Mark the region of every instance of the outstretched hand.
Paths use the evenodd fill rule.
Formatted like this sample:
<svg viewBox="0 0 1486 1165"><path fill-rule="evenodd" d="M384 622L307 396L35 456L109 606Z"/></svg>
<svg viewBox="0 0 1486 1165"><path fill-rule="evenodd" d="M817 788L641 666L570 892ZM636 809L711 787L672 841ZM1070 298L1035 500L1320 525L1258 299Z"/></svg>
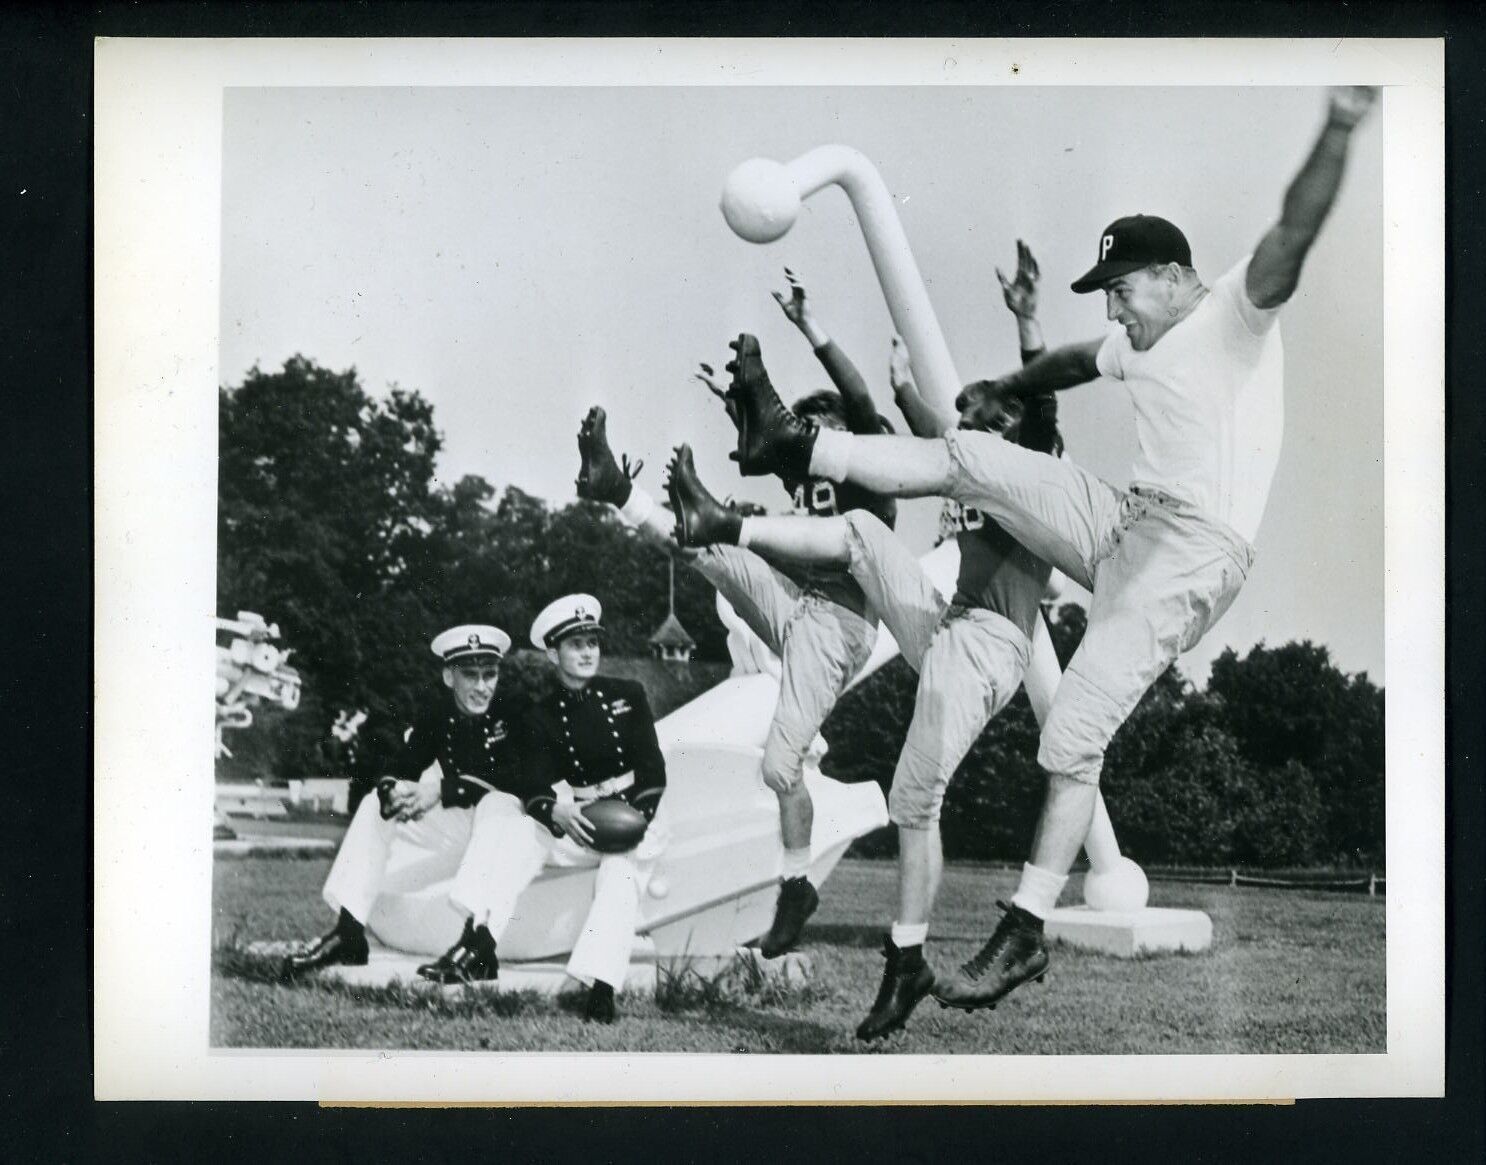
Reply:
<svg viewBox="0 0 1486 1165"><path fill-rule="evenodd" d="M1029 319L1036 317L1038 303L1038 286L1040 279L1040 269L1029 247L1019 238L1017 244L1018 261L1015 276L1009 280L998 266L995 272L1002 289L1006 305L1018 318Z"/></svg>
<svg viewBox="0 0 1486 1165"><path fill-rule="evenodd" d="M771 291L773 297L779 305L787 318L798 327L805 328L810 315L810 310L807 302L806 291L796 275L786 266L785 273L789 288L788 297L780 291Z"/></svg>
<svg viewBox="0 0 1486 1165"><path fill-rule="evenodd" d="M1365 118L1375 103L1380 89L1375 86L1336 86L1331 88L1329 96L1329 120L1334 124L1350 129Z"/></svg>
<svg viewBox="0 0 1486 1165"><path fill-rule="evenodd" d="M702 382L712 394L722 401L729 417L736 427L738 422L735 404L729 397L725 388L718 382L714 369L708 363L700 363L700 371L694 374L694 378Z"/></svg>

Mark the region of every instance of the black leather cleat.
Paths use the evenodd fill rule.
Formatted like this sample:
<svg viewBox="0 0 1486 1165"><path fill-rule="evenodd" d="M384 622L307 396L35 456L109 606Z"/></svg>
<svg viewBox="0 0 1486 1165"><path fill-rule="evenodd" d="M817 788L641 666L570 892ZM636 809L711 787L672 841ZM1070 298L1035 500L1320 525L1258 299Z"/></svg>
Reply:
<svg viewBox="0 0 1486 1165"><path fill-rule="evenodd" d="M794 948L801 938L806 922L818 907L819 899L817 889L803 876L782 880L772 926L760 941L760 952L765 959L772 959Z"/></svg>
<svg viewBox="0 0 1486 1165"><path fill-rule="evenodd" d="M639 472L643 463L636 463L632 468L626 457L622 466L616 461L607 439L605 409L594 405L585 416L579 431L580 471L576 483L577 494L581 499L623 506L629 499L632 489L632 480Z"/></svg>
<svg viewBox="0 0 1486 1165"><path fill-rule="evenodd" d="M910 964L889 937L884 943L885 968L879 992L867 1016L856 1029L856 1037L863 1041L876 1040L903 1029L914 1008L934 988L935 976L927 963L920 956Z"/></svg>
<svg viewBox="0 0 1486 1165"><path fill-rule="evenodd" d="M493 981L498 979L499 962L494 941L483 927L476 929L471 920L467 920L461 938L436 961L418 967L419 977L443 984L466 984L481 981Z"/></svg>
<svg viewBox="0 0 1486 1165"><path fill-rule="evenodd" d="M364 966L368 963L369 951L364 933L344 930L339 927L314 942L307 950L287 957L282 969L283 978L289 980L303 974L331 965Z"/></svg>
<svg viewBox="0 0 1486 1165"><path fill-rule="evenodd" d="M676 517L675 539L678 545L692 548L720 543L736 545L741 527L742 516L716 500L697 477L690 446L682 445L676 449L667 471L666 490Z"/></svg>
<svg viewBox="0 0 1486 1165"><path fill-rule="evenodd" d="M735 457L743 476L758 476L772 474L799 480L809 478L809 465L817 432L816 424L797 416L784 405L775 391L764 368L757 338L745 333L729 343L737 355L726 367L733 374L727 397L732 405L738 430L738 445Z"/></svg>
<svg viewBox="0 0 1486 1165"><path fill-rule="evenodd" d="M1042 929L1035 917L1017 907L998 902L1004 914L997 928L982 950L953 974L940 980L934 990L935 998L943 1006L973 1011L983 1008L992 1008L1011 991L1029 981L1041 981L1050 962Z"/></svg>
<svg viewBox="0 0 1486 1165"><path fill-rule="evenodd" d="M617 1015L613 987L600 980L595 980L589 990L585 1004L583 1017L585 1022L614 1023Z"/></svg>

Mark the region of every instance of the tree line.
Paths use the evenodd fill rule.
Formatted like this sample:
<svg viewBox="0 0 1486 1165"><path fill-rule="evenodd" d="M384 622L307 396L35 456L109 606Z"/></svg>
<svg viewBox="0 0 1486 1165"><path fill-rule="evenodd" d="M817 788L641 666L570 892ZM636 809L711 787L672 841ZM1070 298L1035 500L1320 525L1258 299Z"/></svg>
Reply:
<svg viewBox="0 0 1486 1165"><path fill-rule="evenodd" d="M219 390L218 614L254 609L279 626L305 681L303 703L293 715L262 708L256 728L227 735L234 755L218 763L219 776L241 779L329 774L371 780L420 701L432 698L435 675L427 645L435 632L460 621L492 622L509 631L518 646L537 611L560 593L594 591L604 604L612 655L642 655L667 609L667 555L621 525L604 507L576 501L555 507L510 485L500 492L478 475L443 484L435 473L442 442L430 403L417 392L394 387L383 397L368 395L353 369L335 373L297 355L276 372L250 371L239 385ZM1383 860L1383 689L1335 667L1324 647L1305 642L1221 654L1200 691L1173 668L1148 693L1108 750L1102 786L1123 849L1138 861L1269 866L1317 863L1376 864ZM952 783L942 816L946 857L997 859L1024 856L1043 785L1036 763L1036 724L1022 693L984 733ZM912 711L916 676L898 659L845 697L826 726L827 771L841 779L888 782ZM723 663L729 658L712 591L692 570L675 570L677 614L698 643L695 659ZM1049 616L1054 642L1065 665L1082 635L1084 611L1068 603ZM503 675L503 684L531 694L547 674L517 657ZM347 741L333 730L342 716L360 710L367 720ZM894 843L887 830L864 846L882 852Z"/></svg>

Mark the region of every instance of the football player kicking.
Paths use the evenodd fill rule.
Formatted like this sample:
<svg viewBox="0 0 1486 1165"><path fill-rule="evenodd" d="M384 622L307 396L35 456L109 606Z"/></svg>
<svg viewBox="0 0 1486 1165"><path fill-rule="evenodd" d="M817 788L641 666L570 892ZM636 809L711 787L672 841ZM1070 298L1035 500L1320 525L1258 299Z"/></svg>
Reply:
<svg viewBox="0 0 1486 1165"><path fill-rule="evenodd" d="M668 487L677 522L677 541L684 546L735 545L794 560L846 567L855 578L919 676L914 712L889 793L889 813L899 835L897 916L883 945L886 963L877 998L855 1034L867 1042L901 1029L935 981L922 951L943 866L938 820L947 784L988 723L1006 705L1021 684L1050 569L982 513L964 506L953 510L960 555L955 595L946 602L910 550L873 515L860 511L833 518L741 516L721 506L697 479L689 447L682 446L671 464ZM1058 455L1063 447L1056 423L1056 399L1051 393L1025 401L1009 401L998 413L981 409L972 422L1038 453ZM1040 339L1029 347L1027 321L1035 333L1035 261L1021 244L1017 284L1002 281L1007 300L1021 323L1025 359L1040 353ZM919 396L900 364L892 377L899 403L916 434L939 436L949 427Z"/></svg>
<svg viewBox="0 0 1486 1165"><path fill-rule="evenodd" d="M941 1003L968 1009L989 1006L1048 966L1041 920L1052 910L1094 814L1104 756L1111 738L1155 680L1221 618L1247 579L1284 432L1284 372L1278 318L1340 187L1351 135L1376 100L1374 88L1333 89L1316 143L1284 194L1279 218L1247 254L1208 287L1195 270L1186 236L1168 220L1139 214L1115 220L1101 234L1095 265L1072 286L1076 293L1103 291L1111 328L1103 338L1058 348L999 380L973 383L960 396L964 412L998 415L1007 402L1106 378L1123 381L1135 408L1139 450L1128 488L1118 488L1064 460L1040 457L986 432L949 433L942 439L863 437L827 432L790 414L771 388L753 337L739 337L731 392L739 423L739 467L746 474L817 475L900 496L944 495L984 509L1021 541L1092 592L1088 626L1042 725L1038 760L1049 782L1032 849L1013 903L980 954L934 989Z"/></svg>
<svg viewBox="0 0 1486 1165"><path fill-rule="evenodd" d="M723 595L752 630L781 660L781 690L764 748L760 775L779 800L783 856L781 884L772 925L760 942L761 955L771 959L795 947L819 900L816 888L809 880L814 805L803 779L804 760L840 694L867 661L875 639L877 621L859 584L840 563L769 560L743 547L721 545L683 551L683 557ZM877 411L864 380L814 316L803 287L788 269L789 293L773 292L785 315L804 335L839 391L821 390L801 398L794 407L823 427L867 435L892 431ZM579 433L581 468L576 487L580 498L614 505L622 520L659 544L674 548L672 519L633 478L639 469L616 461L608 443L605 411L597 406L588 412ZM864 511L889 528L896 520L896 502L851 486L836 485L806 476L784 481L797 510L825 517ZM705 364L699 377L717 396L724 395Z"/></svg>

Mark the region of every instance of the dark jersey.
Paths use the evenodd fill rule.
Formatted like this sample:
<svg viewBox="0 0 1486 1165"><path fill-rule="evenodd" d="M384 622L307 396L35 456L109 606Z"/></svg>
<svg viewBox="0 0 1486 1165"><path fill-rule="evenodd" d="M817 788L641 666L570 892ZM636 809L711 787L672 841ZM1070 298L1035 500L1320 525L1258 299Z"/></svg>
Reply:
<svg viewBox="0 0 1486 1165"><path fill-rule="evenodd" d="M785 479L784 483L796 511L818 517L837 516L853 510L867 510L892 529L896 522L896 501L848 483L833 483L825 478ZM867 386L849 360L832 341L814 351L842 395L848 427L854 433L876 435L888 431L873 407ZM860 615L865 612L866 600L861 588L844 567L809 565L780 560L776 564L782 572L805 590L842 605Z"/></svg>
<svg viewBox="0 0 1486 1165"><path fill-rule="evenodd" d="M497 698L481 717L469 717L458 710L448 693L417 718L392 763L391 774L401 779L415 781L437 760L441 770L441 803L446 807L471 807L492 789L507 792L525 800L528 791L522 767L518 727L509 704Z"/></svg>
<svg viewBox="0 0 1486 1165"><path fill-rule="evenodd" d="M954 604L985 609L1005 617L1031 638L1051 571L1050 567L1009 535L991 518L978 509L951 502L946 508L947 516L955 527L960 557Z"/></svg>
<svg viewBox="0 0 1486 1165"><path fill-rule="evenodd" d="M579 692L562 687L532 707L527 719L524 748L531 787L526 810L550 828L554 785L563 780L575 789L594 785L631 772L635 783L618 795L651 817L666 783L665 763L656 735L653 715L643 686L635 681L598 676Z"/></svg>

